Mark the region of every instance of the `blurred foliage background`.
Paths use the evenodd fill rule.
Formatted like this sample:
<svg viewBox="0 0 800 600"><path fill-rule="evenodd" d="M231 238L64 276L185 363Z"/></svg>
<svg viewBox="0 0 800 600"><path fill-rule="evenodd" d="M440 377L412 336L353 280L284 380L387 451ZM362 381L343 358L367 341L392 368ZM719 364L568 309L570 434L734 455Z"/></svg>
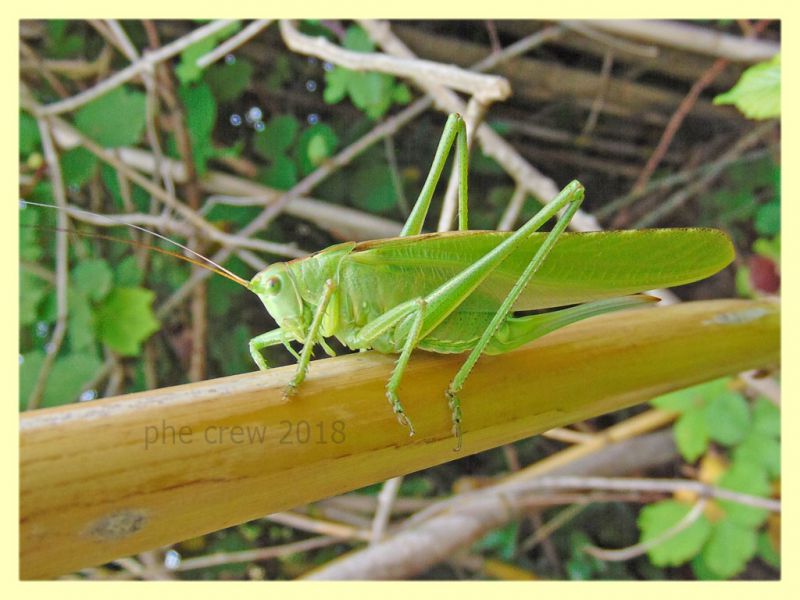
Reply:
<svg viewBox="0 0 800 600"><path fill-rule="evenodd" d="M20 209L20 411L251 371L247 340L275 326L255 296L220 276L189 286L197 268L141 244L174 250L169 244L121 225L121 220L156 230L210 256L222 254L225 266L246 279L266 265L353 238L385 237L398 230L424 181L448 112L426 106L340 166L335 159L380 126L402 117L425 97L418 84L385 73L353 70L288 50L276 24L228 22L197 39L191 37L214 23L182 21L21 21L20 198L83 209L68 215L28 205ZM585 24L520 21L392 21L392 32L419 57L466 68L487 57L503 57L493 72L508 78L514 95L488 107L482 121L511 144L518 156L559 187L576 178L588 189L584 209L604 228L711 226L726 229L736 244L737 262L715 278L675 290L681 299L774 295L780 290L780 31L778 22L709 21L678 24L670 39L631 38ZM538 509L479 540L473 547L420 575L427 579L671 579L778 578L779 516L762 509L715 501L677 535L628 561L604 561L585 551L587 545L616 548L655 538L685 519L696 497L651 495L632 501L571 502ZM674 457L646 475L689 477L761 497L779 494L779 410L769 384L757 392L734 377L660 398L655 405L676 414ZM344 539L309 551L291 551L315 530L267 518L78 574L84 578L285 579L297 576L364 542ZM397 520L441 498L559 452L573 442L544 435L410 476L401 483L394 507ZM470 227L495 230L499 223L520 223L542 205L508 165L491 158L475 142L470 163ZM296 24L300 32L364 54L378 51L374 38L355 21L306 21ZM171 44L188 40L178 53L86 102L46 115L39 108L67 101ZM341 521L368 530L380 485L356 493L368 499L361 509L322 504L298 509L310 521ZM682 43L699 31L724 35L740 45L743 56L727 57ZM590 435L645 410L641 407L574 425L575 435ZM290 201L257 232L240 233L288 192L311 202ZM197 61L248 30L254 33L203 67ZM292 356L280 347L267 352L271 364L289 364ZM288 550L263 557L241 554L284 544ZM542 38L517 55L508 51L538 35ZM442 183L431 212L438 215L445 189ZM187 206L196 222L164 200Z"/></svg>

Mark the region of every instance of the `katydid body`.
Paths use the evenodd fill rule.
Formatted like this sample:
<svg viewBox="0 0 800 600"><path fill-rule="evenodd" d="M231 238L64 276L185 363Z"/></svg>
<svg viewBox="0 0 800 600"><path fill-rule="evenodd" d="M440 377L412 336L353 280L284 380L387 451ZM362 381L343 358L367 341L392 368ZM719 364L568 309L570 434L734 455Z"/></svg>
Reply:
<svg viewBox="0 0 800 600"><path fill-rule="evenodd" d="M334 336L349 348L399 354L394 372L387 383L386 395L400 422L414 430L397 393L412 351L417 348L438 353L470 352L444 394L452 410L453 432L461 443L461 407L458 395L480 355L504 353L562 327L599 314L645 305L657 299L636 292L694 282L714 274L733 260L732 243L722 231L707 229L669 229L582 233L563 233L583 199L583 186L574 180L516 232L467 231L467 148L464 122L458 115L451 115L421 194L398 238L338 244L303 259L274 264L247 281L183 246L174 243L212 266L179 256L223 275L256 293L279 327L250 340L250 353L260 369L269 368L260 350L282 343L298 360L297 370L286 391L292 395L305 378L313 347L318 344L333 355L324 338ZM459 232L420 234L434 190L453 141L458 148ZM547 308L558 310L524 316L514 313ZM551 219L557 219L551 231L544 233L537 231ZM289 345L293 340L304 344L299 354ZM162 235L134 226L164 239Z"/></svg>
<svg viewBox="0 0 800 600"><path fill-rule="evenodd" d="M399 238L336 245L307 258L272 265L254 277L249 288L258 295L280 328L250 340L250 351L259 368L268 368L260 349L297 340L304 344L295 376L286 391L293 394L305 377L313 346L318 343L331 353L323 338L333 336L352 349L369 349L400 354L393 374L387 384L387 396L399 420L414 431L398 397L399 385L413 348L445 353L471 352L445 393L452 410L453 430L460 448L461 420L459 392L480 355L503 353L559 328L588 317L648 303L654 299L643 295L626 296L640 291L697 281L716 272L732 261L733 249L726 235L713 229L690 229L562 234L583 200L583 187L575 180L515 233L467 231L466 144L464 125L459 115L451 115L425 186ZM458 144L459 192L459 232L419 235L437 181L454 138ZM587 303L538 315L514 316L514 311L564 306L582 302ZM558 216L556 224L549 233L536 233L547 221Z"/></svg>

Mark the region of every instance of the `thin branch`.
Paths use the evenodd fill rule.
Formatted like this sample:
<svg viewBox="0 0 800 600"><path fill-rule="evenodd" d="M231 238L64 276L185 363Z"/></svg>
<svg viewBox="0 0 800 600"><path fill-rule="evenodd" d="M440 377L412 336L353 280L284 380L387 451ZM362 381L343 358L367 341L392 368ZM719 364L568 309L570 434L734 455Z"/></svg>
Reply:
<svg viewBox="0 0 800 600"><path fill-rule="evenodd" d="M349 69L359 71L376 71L414 80L424 87L432 84L441 85L467 93L486 103L507 98L511 92L510 86L505 78L499 76L478 74L455 66L409 57L400 58L380 53L364 53L347 50L333 44L323 37L312 37L300 33L289 20L282 20L278 23L286 46L296 52L314 56Z"/></svg>
<svg viewBox="0 0 800 600"><path fill-rule="evenodd" d="M193 44L217 33L235 21L232 20L217 20L192 31L186 35L154 52L146 53L137 61L94 86L82 92L64 100L41 106L35 109L38 116L55 115L74 110L125 83L146 70L150 70L157 64L171 58Z"/></svg>
<svg viewBox="0 0 800 600"><path fill-rule="evenodd" d="M713 183L724 171L728 166L777 127L777 123L770 121L762 124L750 131L741 138L726 152L720 158L705 169L700 177L696 180L677 191L664 201L656 208L645 215L634 224L634 228L641 228L651 226L680 207L690 198L699 193Z"/></svg>
<svg viewBox="0 0 800 600"><path fill-rule="evenodd" d="M277 558L328 546L344 541L338 537L328 536L319 536L304 540L275 546L235 552L221 552L182 560L173 570L179 572L213 567L237 563L248 563Z"/></svg>
<svg viewBox="0 0 800 600"><path fill-rule="evenodd" d="M392 512L392 508L399 492L404 477L400 476L388 480L384 483L378 497L378 502L373 521L371 531L371 543L376 543L384 538Z"/></svg>
<svg viewBox="0 0 800 600"><path fill-rule="evenodd" d="M59 230L55 235L56 241L56 319L53 333L45 348L45 357L27 401L26 410L34 410L38 407L44 395L49 375L66 334L68 313L68 300L67 296L68 280L68 242L66 230L70 227L66 212L59 210L57 218ZM56 205L62 208L66 207L66 194L59 160L51 134L49 125L45 119L37 118L42 146L52 185Z"/></svg>
<svg viewBox="0 0 800 600"><path fill-rule="evenodd" d="M773 42L740 37L712 30L708 28L691 24L660 20L588 20L582 21L583 25L611 33L692 52L739 62L757 62L769 59L780 50L779 45Z"/></svg>
<svg viewBox="0 0 800 600"><path fill-rule="evenodd" d="M196 65L202 69L207 67L245 43L272 23L272 19L263 19L253 21L240 31L222 43L213 50L197 59Z"/></svg>
<svg viewBox="0 0 800 600"><path fill-rule="evenodd" d="M371 539L371 533L367 531L341 523L310 517L293 512L272 513L266 517L267 520L301 530L336 537L342 539L346 539L368 541Z"/></svg>
<svg viewBox="0 0 800 600"><path fill-rule="evenodd" d="M659 50L656 46L639 44L610 35L590 26L586 25L584 21L570 20L563 20L559 23L569 29L587 38L591 39L612 49L646 58L656 58L659 54Z"/></svg>
<svg viewBox="0 0 800 600"><path fill-rule="evenodd" d="M510 231L514 226L518 219L528 194L526 189L522 185L517 185L497 226L498 231Z"/></svg>

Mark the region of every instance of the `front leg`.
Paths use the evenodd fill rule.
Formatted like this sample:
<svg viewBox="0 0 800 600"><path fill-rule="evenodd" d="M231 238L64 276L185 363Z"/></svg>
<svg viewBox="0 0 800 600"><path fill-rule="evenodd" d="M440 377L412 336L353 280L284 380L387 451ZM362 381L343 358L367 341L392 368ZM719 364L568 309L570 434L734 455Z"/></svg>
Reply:
<svg viewBox="0 0 800 600"><path fill-rule="evenodd" d="M297 388L305 378L314 345L322 338L320 332L324 315L332 297L336 289L336 284L332 279L328 279L325 283L323 293L316 308L315 313L308 331L305 337L304 344L298 363L296 372L294 377L287 387L284 394L285 397L291 396L295 394Z"/></svg>
<svg viewBox="0 0 800 600"><path fill-rule="evenodd" d="M250 340L249 345L250 354L256 364L260 370L264 371L270 368L260 351L265 348L281 344L287 345L284 332L279 328L254 337Z"/></svg>

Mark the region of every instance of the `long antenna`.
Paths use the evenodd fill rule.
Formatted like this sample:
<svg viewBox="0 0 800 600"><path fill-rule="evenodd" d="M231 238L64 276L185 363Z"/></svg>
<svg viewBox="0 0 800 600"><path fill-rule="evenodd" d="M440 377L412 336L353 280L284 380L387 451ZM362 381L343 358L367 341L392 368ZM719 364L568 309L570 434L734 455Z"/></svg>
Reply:
<svg viewBox="0 0 800 600"><path fill-rule="evenodd" d="M133 243L150 249L174 256L201 267L206 268L231 280L249 289L249 282L205 256L178 242L156 232L135 224L129 223L117 218L72 207L65 209L57 206L20 199L20 204L58 210L63 210L69 213L77 213L105 219L111 222L138 230L151 235L174 245L205 262L195 261L179 254L170 252L150 245ZM100 234L92 234L103 239L109 239L124 243L129 242ZM80 234L81 232L70 232Z"/></svg>

